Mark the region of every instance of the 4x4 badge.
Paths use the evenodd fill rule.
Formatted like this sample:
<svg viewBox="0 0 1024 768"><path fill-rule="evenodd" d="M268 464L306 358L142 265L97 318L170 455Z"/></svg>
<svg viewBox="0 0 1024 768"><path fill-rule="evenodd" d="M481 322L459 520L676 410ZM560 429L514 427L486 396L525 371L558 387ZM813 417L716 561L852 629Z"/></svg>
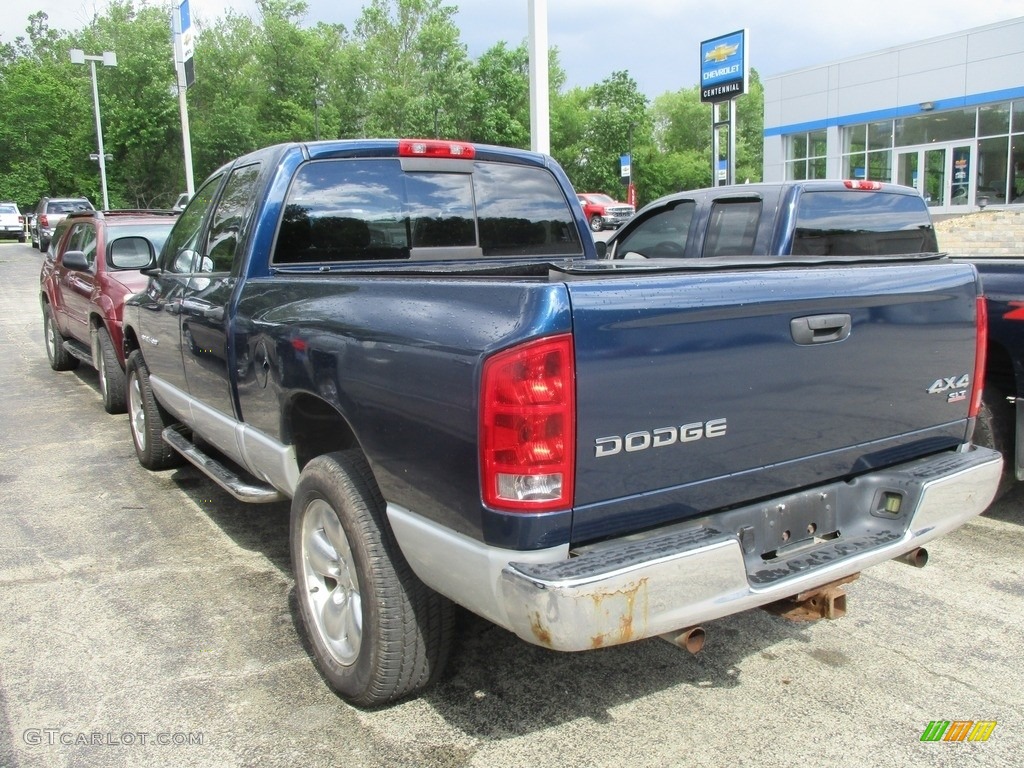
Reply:
<svg viewBox="0 0 1024 768"><path fill-rule="evenodd" d="M970 374L964 374L959 376L953 376L936 380L926 391L930 394L939 394L948 393L947 398L947 403L955 403L965 401L968 396L968 389L970 385Z"/></svg>

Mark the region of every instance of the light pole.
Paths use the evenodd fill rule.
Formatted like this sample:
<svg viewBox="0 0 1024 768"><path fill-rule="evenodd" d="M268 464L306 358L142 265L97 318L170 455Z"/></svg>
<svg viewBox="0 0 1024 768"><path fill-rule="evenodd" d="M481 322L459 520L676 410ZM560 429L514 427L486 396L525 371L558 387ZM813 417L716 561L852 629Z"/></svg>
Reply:
<svg viewBox="0 0 1024 768"><path fill-rule="evenodd" d="M90 65L94 108L98 146L98 157L104 210L109 209L105 165L106 156L104 152L95 61L102 61L105 66L117 67L116 53L107 50L100 56L86 55L82 49L73 49L69 52L72 63L77 64L85 64L87 60Z"/></svg>

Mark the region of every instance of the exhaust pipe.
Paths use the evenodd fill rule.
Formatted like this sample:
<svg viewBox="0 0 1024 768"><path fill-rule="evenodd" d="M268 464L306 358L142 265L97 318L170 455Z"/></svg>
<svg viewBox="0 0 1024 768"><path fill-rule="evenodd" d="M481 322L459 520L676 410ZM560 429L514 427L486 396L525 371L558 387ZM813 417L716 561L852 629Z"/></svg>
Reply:
<svg viewBox="0 0 1024 768"><path fill-rule="evenodd" d="M894 559L913 566L917 568L922 568L928 563L928 553L926 549L920 547L912 550Z"/></svg>
<svg viewBox="0 0 1024 768"><path fill-rule="evenodd" d="M661 638L695 655L703 648L706 635L705 630L701 627L698 626L660 635Z"/></svg>

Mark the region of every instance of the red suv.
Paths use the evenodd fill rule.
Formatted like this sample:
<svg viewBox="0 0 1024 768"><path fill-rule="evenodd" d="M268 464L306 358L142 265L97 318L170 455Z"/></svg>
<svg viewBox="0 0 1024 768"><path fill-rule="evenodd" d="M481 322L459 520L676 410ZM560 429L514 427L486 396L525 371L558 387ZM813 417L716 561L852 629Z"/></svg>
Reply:
<svg viewBox="0 0 1024 768"><path fill-rule="evenodd" d="M144 289L149 279L139 271L152 264L177 218L178 211L122 210L118 211L85 211L71 213L57 225L40 273L40 297L44 326L44 339L51 368L56 371L72 370L82 362L97 368L104 407L108 413L124 413L126 408L122 321L124 301L131 295Z"/></svg>

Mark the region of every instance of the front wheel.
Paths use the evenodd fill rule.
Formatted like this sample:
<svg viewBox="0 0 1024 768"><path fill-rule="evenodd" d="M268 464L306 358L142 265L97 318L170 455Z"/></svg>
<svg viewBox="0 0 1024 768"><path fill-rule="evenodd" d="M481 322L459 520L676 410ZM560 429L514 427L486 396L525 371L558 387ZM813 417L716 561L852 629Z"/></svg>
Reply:
<svg viewBox="0 0 1024 768"><path fill-rule="evenodd" d="M173 423L173 419L156 400L153 394L149 378L148 368L140 350L135 350L128 359L126 381L129 422L137 457L142 466L151 470L167 469L179 465L183 459L162 438L162 430Z"/></svg>
<svg viewBox="0 0 1024 768"><path fill-rule="evenodd" d="M603 230L604 226L604 222L603 218L599 215L593 215L590 220L590 229L595 232L599 232Z"/></svg>
<svg viewBox="0 0 1024 768"><path fill-rule="evenodd" d="M390 702L429 686L442 671L452 639L454 608L449 601L419 581L404 558L387 525L383 499L365 459L358 451L346 451L315 457L303 470L292 501L290 533L292 561L301 616L318 668L328 684L345 699L358 706L374 706Z"/></svg>

